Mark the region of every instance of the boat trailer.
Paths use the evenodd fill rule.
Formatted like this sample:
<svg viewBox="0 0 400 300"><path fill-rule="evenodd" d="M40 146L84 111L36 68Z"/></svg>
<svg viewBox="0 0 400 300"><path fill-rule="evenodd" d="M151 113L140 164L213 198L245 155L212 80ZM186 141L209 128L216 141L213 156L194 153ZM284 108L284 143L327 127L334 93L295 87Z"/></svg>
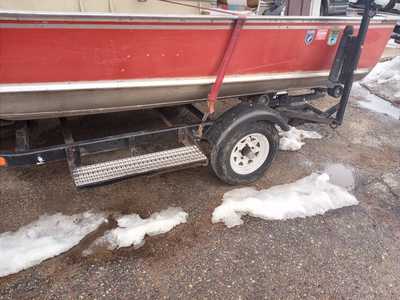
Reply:
<svg viewBox="0 0 400 300"><path fill-rule="evenodd" d="M185 105L178 108L191 112L196 122L181 124L173 124L161 110L156 111L165 125L159 129L138 131L85 140L75 140L67 118L57 119L65 143L42 148L32 148L30 141L30 121L20 121L15 124L15 151L0 151L0 167L16 167L42 165L52 161L66 160L75 184L78 188L96 185L136 175L160 171L210 164L212 170L220 179L229 184L249 183L261 177L274 158L279 146L279 138L276 126L286 131L290 129L290 125L309 123L329 124L333 129L342 124L353 82L354 73L357 68L370 21L377 11L373 1L367 1L358 33L355 36L353 26L348 26L344 29L330 73L327 88L315 88L299 95L292 95L287 92L282 92L240 97L241 103L228 110L216 118L214 109L226 70L239 39L240 31L246 20L240 15L236 20L231 37L217 73L216 80L210 92L208 110L204 112L193 105ZM138 138L161 135L174 132L181 147L142 155L133 155L127 158L88 165L83 165L80 158L92 154L127 149L134 154ZM313 106L311 102L327 95L339 99L338 103L324 111ZM209 159L204 153L200 145L201 141L207 141L211 148ZM250 164L255 164L255 168L249 168Z"/></svg>

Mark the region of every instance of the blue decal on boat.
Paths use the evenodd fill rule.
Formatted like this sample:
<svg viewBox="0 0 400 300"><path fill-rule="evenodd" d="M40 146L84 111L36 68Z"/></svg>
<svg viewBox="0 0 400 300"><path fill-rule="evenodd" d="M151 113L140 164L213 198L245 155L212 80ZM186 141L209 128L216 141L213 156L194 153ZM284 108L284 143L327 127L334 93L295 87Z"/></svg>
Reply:
<svg viewBox="0 0 400 300"><path fill-rule="evenodd" d="M308 30L306 34L305 41L305 43L307 46L311 45L315 38L316 34L316 30Z"/></svg>
<svg viewBox="0 0 400 300"><path fill-rule="evenodd" d="M337 42L340 34L340 30L332 30L329 35L327 44L330 46L334 46Z"/></svg>

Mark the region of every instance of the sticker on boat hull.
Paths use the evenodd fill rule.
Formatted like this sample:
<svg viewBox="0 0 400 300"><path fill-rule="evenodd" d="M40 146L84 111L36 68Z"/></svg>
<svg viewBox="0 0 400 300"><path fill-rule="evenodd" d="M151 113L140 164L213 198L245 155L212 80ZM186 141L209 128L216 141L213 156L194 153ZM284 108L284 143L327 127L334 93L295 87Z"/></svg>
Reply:
<svg viewBox="0 0 400 300"><path fill-rule="evenodd" d="M316 34L316 30L308 30L305 37L305 44L308 46L312 44L315 38Z"/></svg>
<svg viewBox="0 0 400 300"><path fill-rule="evenodd" d="M336 45L337 42L340 34L340 30L331 30L328 37L328 41L327 42L328 46L332 46Z"/></svg>
<svg viewBox="0 0 400 300"><path fill-rule="evenodd" d="M322 29L318 30L318 31L316 35L316 38L314 39L319 40L325 40L327 38L328 34L328 30L326 29Z"/></svg>

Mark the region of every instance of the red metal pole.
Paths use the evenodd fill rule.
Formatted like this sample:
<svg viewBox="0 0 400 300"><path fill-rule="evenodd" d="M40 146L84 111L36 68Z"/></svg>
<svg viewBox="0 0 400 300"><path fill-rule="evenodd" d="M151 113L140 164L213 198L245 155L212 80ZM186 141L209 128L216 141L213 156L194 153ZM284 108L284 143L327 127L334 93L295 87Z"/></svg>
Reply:
<svg viewBox="0 0 400 300"><path fill-rule="evenodd" d="M239 16L235 21L234 29L233 30L226 50L225 51L223 58L217 72L217 77L208 96L208 105L209 113L211 114L215 112L215 104L221 88L226 72L228 66L231 60L236 46L239 39L241 30L246 20L246 16Z"/></svg>

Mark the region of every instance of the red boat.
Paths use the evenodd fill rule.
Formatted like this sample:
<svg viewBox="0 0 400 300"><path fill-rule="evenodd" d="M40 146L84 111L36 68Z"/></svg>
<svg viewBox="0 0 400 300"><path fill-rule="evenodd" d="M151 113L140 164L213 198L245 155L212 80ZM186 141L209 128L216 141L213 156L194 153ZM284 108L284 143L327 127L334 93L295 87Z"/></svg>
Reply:
<svg viewBox="0 0 400 300"><path fill-rule="evenodd" d="M4 12L0 13L0 119L21 120L111 112L181 104L206 100L223 58L239 16L230 14L220 15L150 15L63 12L44 13L36 12ZM357 32L361 18L337 17L285 17L247 16L242 22L230 62L226 67L225 76L218 98L238 96L326 86L328 76L344 27L352 24ZM370 26L359 66L355 73L357 80L366 75L378 61L396 24L396 20L388 17L375 17Z"/></svg>
<svg viewBox="0 0 400 300"><path fill-rule="evenodd" d="M44 164L54 160L66 159L76 186L83 187L145 173L209 162L214 173L222 180L230 184L249 183L261 177L271 164L279 147L279 136L276 127L288 131L293 124L314 123L328 124L333 128L342 124L353 81L366 75L377 63L390 37L396 22L395 18L380 16L371 19L375 13L373 1L367 1L362 18L336 17L274 17L246 15L223 11L224 15L200 15L184 14L167 16L108 13L78 13L0 12L0 119L15 121L15 151L0 150L0 166L12 167ZM177 105L190 111L197 121L178 125L170 121L161 111L157 110L166 126L162 128L77 141L65 117ZM137 140L144 136L168 133L177 133L178 142L184 146L175 149L140 155L131 155L124 159L87 165L81 163L81 156L127 148L134 154ZM32 148L30 129L33 119L58 118L65 143L41 148ZM216 99L236 97L242 101L219 116L213 115ZM341 100L323 112L309 103L327 94ZM27 0L20 3L45 3L49 6L73 1ZM192 103L208 100L208 111L201 111ZM208 158L199 145L200 140L208 142L210 151ZM13 5L14 1L0 0L0 7L5 3ZM141 2L128 1L139 7ZM115 4L121 0L110 1Z"/></svg>

